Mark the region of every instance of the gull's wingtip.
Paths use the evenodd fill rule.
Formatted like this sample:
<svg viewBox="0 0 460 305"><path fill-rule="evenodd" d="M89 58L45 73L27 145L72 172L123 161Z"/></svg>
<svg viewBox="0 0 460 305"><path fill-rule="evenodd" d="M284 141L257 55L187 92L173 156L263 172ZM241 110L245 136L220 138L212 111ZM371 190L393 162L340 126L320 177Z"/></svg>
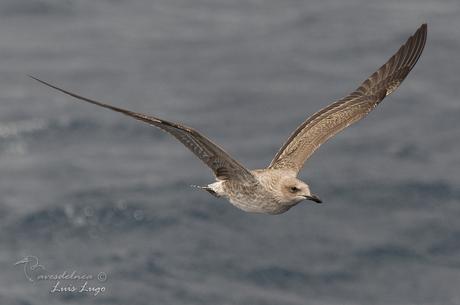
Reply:
<svg viewBox="0 0 460 305"><path fill-rule="evenodd" d="M49 83L31 74L27 74L28 77L41 83L48 84L49 84Z"/></svg>
<svg viewBox="0 0 460 305"><path fill-rule="evenodd" d="M424 36L426 40L427 32L427 23L425 22L419 26L415 32L409 39L417 37L422 37Z"/></svg>
<svg viewBox="0 0 460 305"><path fill-rule="evenodd" d="M427 30L427 22L425 22L420 26L420 30L421 29L426 32Z"/></svg>
<svg viewBox="0 0 460 305"><path fill-rule="evenodd" d="M40 81L38 78L30 74L26 74L26 76L37 81Z"/></svg>
<svg viewBox="0 0 460 305"><path fill-rule="evenodd" d="M422 23L420 27L418 28L417 32L423 32L426 36L427 30L427 22L423 22L425 23Z"/></svg>
<svg viewBox="0 0 460 305"><path fill-rule="evenodd" d="M56 89L61 91L63 91L58 88L57 88L49 83L34 76L30 74L27 74L28 77L38 82L48 86Z"/></svg>

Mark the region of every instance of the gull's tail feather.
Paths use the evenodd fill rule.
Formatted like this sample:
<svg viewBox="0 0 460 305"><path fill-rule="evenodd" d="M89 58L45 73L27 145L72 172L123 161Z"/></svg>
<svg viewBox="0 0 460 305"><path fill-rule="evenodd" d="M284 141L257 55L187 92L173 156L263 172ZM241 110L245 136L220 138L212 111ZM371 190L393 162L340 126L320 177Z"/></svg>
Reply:
<svg viewBox="0 0 460 305"><path fill-rule="evenodd" d="M212 195L216 197L220 197L213 189L207 186L190 185L190 187L199 189L204 190L208 192Z"/></svg>

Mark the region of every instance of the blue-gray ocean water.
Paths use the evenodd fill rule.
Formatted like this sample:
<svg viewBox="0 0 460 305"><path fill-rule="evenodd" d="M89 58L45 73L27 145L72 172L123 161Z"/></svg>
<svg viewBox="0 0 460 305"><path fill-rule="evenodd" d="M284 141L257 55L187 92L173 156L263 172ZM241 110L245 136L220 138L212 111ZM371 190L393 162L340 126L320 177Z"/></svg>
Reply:
<svg viewBox="0 0 460 305"><path fill-rule="evenodd" d="M265 305L424 304L460 304L460 2L456 0L385 1L213 0L99 0L2 0L0 10L0 305L72 304L244 304ZM38 76L70 90L126 108L185 123L203 132L250 168L264 168L293 129L309 115L355 89L360 82L381 66L423 22L428 22L429 32L427 46L418 64L399 89L366 118L321 147L300 174L323 200L323 205L304 203L279 216L248 214L189 185L203 185L214 180L211 171L169 135L121 115L81 103L28 79L27 74ZM82 279L62 279L63 272L92 275L87 285L106 289L100 293L52 291L59 279L32 277L32 283L23 271L33 263L13 264L28 256L36 257L49 274L61 275L59 287L84 284Z"/></svg>

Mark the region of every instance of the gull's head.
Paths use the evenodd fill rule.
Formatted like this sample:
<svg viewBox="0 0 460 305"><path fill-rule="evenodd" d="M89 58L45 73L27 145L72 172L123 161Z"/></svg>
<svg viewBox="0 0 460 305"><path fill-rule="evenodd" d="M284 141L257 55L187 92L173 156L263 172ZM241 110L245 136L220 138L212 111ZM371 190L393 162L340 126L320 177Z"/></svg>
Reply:
<svg viewBox="0 0 460 305"><path fill-rule="evenodd" d="M312 194L308 185L302 181L294 177L288 177L290 178L283 179L281 183L281 191L284 202L291 204L296 204L304 200L309 200L313 201L317 203L323 203L318 196Z"/></svg>

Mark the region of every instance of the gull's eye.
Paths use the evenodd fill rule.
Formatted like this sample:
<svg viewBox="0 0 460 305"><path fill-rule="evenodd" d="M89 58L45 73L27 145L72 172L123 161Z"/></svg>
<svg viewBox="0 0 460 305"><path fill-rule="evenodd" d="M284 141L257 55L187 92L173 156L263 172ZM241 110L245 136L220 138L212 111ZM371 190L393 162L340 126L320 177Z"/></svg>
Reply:
<svg viewBox="0 0 460 305"><path fill-rule="evenodd" d="M295 193L299 191L300 189L294 186L293 186L289 188L290 192Z"/></svg>

